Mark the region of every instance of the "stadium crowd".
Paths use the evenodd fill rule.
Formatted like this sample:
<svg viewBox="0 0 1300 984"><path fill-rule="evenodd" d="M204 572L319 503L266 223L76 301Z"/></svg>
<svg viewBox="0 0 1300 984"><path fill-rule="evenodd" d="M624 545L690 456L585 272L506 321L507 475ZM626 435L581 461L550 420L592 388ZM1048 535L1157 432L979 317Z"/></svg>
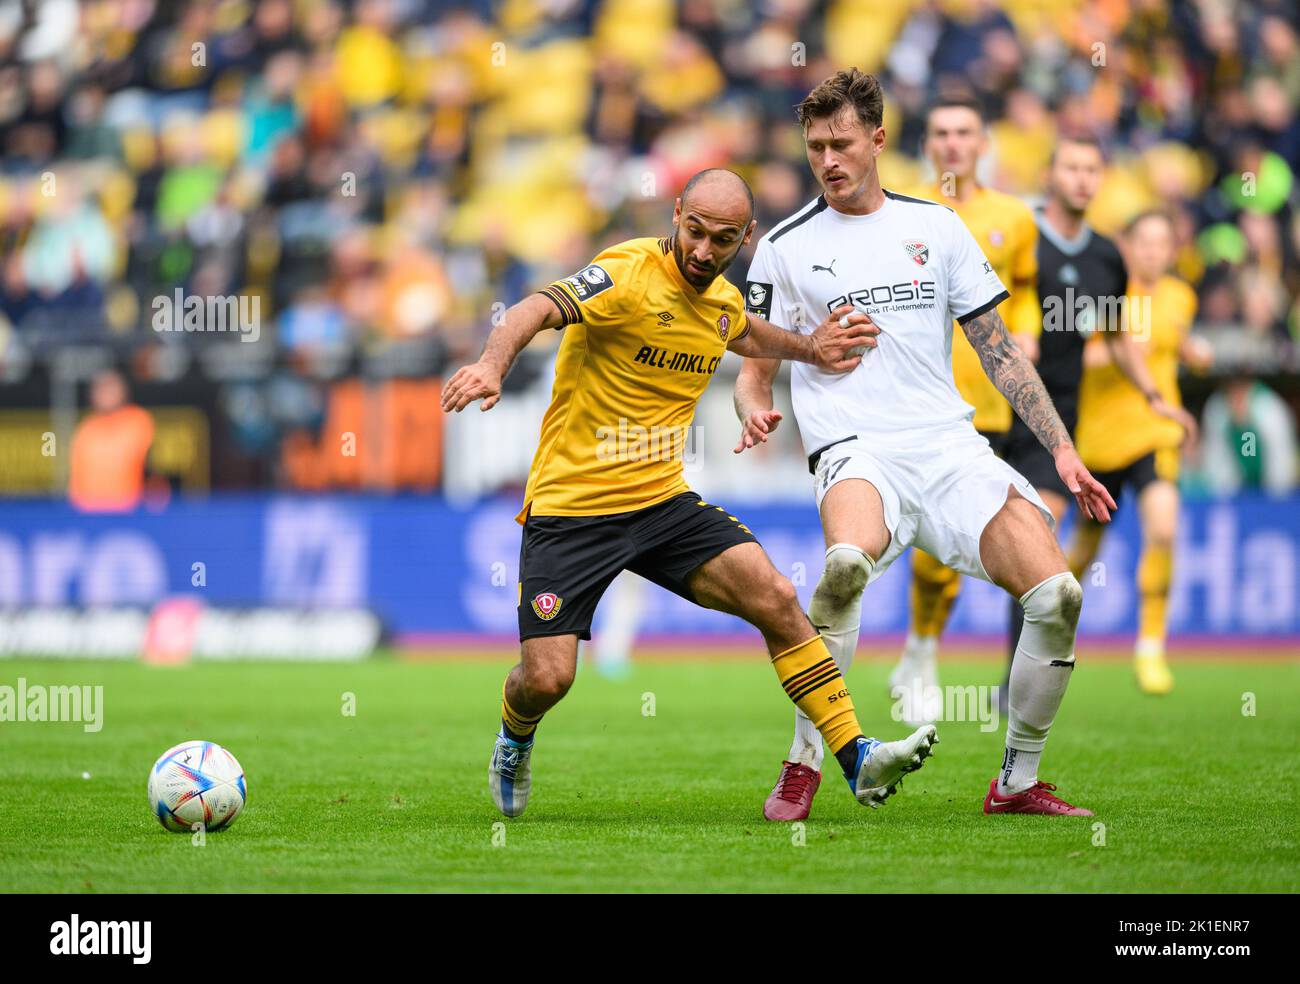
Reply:
<svg viewBox="0 0 1300 984"><path fill-rule="evenodd" d="M540 284L581 267L606 242L665 231L673 199L688 175L709 165L735 168L753 185L761 233L815 194L791 108L817 80L848 64L880 75L891 147L881 167L886 186L911 186L926 177L919 146L926 104L938 94L973 94L986 110L993 142L985 182L1033 200L1057 132L1085 130L1102 138L1109 174L1089 219L1107 234L1153 205L1171 211L1178 236L1177 272L1198 290L1198 332L1214 346L1217 368L1201 394L1210 441L1228 441L1260 414L1262 440L1294 444L1300 381L1300 115L1300 16L1292 0L588 0L0 0L0 376L8 384L40 372L59 348L106 347L136 385L199 373L211 381L228 451L271 462L265 469L213 471L259 484L330 485L292 454L323 423L333 386L352 378L433 377L476 352L498 313ZM259 299L260 341L245 347L218 333L158 331L156 298L185 294ZM1264 479L1229 464L1204 474L1211 490L1229 491ZM742 281L747 253L728 274Z"/></svg>

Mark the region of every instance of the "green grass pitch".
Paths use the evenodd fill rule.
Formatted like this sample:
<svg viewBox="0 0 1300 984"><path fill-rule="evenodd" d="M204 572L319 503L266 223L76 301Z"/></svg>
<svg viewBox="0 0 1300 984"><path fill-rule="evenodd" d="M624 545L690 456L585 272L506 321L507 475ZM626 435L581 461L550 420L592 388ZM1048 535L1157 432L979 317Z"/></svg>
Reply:
<svg viewBox="0 0 1300 984"><path fill-rule="evenodd" d="M1001 731L982 733L977 722L941 724L937 755L878 812L857 806L839 775L827 774L801 841L792 827L762 822L760 811L789 743L793 714L768 665L759 657L643 662L624 680L610 681L583 670L568 698L544 721L534 757L534 796L526 814L509 822L495 813L485 779L506 658L412 662L384 659L349 666L209 665L167 669L132 664L0 662L0 684L103 684L104 730L94 735L71 723L0 723L0 890L25 892L390 891L867 891L1295 892L1299 887L1294 781L1300 759L1300 665L1273 661L1176 662L1177 688L1167 699L1141 697L1124 663L1081 660L1043 762L1043 777L1059 783L1062 794L1095 810L1097 818L984 817L980 801L1000 759ZM208 834L205 847L163 830L147 809L147 768L168 746L191 737L222 742L241 760L249 780L249 805L229 830ZM889 720L885 660L861 660L848 677L867 732L897 738L905 729ZM999 670L993 661L951 661L943 663L944 683L989 683ZM343 715L344 694L355 694L356 716ZM1246 693L1254 693L1254 716L1242 714Z"/></svg>

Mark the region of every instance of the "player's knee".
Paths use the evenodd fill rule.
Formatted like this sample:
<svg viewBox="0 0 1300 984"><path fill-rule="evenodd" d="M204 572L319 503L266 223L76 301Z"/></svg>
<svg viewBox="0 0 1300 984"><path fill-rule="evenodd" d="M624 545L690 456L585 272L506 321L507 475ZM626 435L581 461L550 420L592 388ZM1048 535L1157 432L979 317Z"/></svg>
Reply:
<svg viewBox="0 0 1300 984"><path fill-rule="evenodd" d="M778 618L792 610L801 611L801 607L796 589L791 581L783 576L777 575L771 581L764 593L770 614Z"/></svg>
<svg viewBox="0 0 1300 984"><path fill-rule="evenodd" d="M824 571L816 589L817 594L827 602L838 606L851 603L862 593L869 579L872 564L864 551L850 544L835 544L827 551Z"/></svg>
<svg viewBox="0 0 1300 984"><path fill-rule="evenodd" d="M525 673L524 685L531 699L549 705L559 701L567 694L574 681L574 670L571 666L542 666L529 668Z"/></svg>
<svg viewBox="0 0 1300 984"><path fill-rule="evenodd" d="M1022 600L1026 622L1035 622L1049 629L1069 633L1072 637L1076 629L1082 605L1083 591L1079 581L1070 572L1063 572L1044 581L1029 592Z"/></svg>

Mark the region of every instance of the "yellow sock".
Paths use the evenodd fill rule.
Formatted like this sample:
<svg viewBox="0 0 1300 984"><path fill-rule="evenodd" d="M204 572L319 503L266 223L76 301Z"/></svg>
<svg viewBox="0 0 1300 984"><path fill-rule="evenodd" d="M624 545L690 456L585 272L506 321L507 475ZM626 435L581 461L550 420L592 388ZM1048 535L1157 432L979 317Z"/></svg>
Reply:
<svg viewBox="0 0 1300 984"><path fill-rule="evenodd" d="M506 696L505 685L503 684L501 717L508 733L508 737L512 736L519 739L524 739L531 736L544 715L538 715L534 717L525 717L519 714L512 709Z"/></svg>
<svg viewBox="0 0 1300 984"><path fill-rule="evenodd" d="M1167 624L1167 607L1172 568L1172 547L1167 545L1157 546L1144 546L1139 562L1137 580L1140 598L1138 639L1165 639Z"/></svg>
<svg viewBox="0 0 1300 984"><path fill-rule="evenodd" d="M862 734L845 681L821 636L817 635L802 643L773 657L772 661L779 679L788 696L821 733L832 753L836 753Z"/></svg>
<svg viewBox="0 0 1300 984"><path fill-rule="evenodd" d="M936 637L941 635L946 625L954 603L960 591L960 574L943 565L930 555L918 549L914 549L912 560L911 606L912 630L915 635L925 637Z"/></svg>

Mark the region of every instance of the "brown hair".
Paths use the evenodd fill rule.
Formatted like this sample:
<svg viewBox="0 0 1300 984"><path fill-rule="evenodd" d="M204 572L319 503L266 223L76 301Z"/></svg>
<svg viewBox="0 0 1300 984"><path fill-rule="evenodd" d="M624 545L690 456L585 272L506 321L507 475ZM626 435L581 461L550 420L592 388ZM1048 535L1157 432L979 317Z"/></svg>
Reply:
<svg viewBox="0 0 1300 984"><path fill-rule="evenodd" d="M880 85L876 78L855 68L840 71L823 80L796 107L799 123L805 130L814 119L836 115L842 108L852 106L864 127L870 130L882 125L883 115L883 97Z"/></svg>
<svg viewBox="0 0 1300 984"><path fill-rule="evenodd" d="M1171 232L1175 232L1175 225L1173 216L1166 210L1162 208L1150 208L1138 213L1127 222L1122 230L1124 237L1130 237L1143 222L1149 219L1159 219L1165 221Z"/></svg>
<svg viewBox="0 0 1300 984"><path fill-rule="evenodd" d="M1100 138L1093 133L1080 131L1061 133L1050 155L1049 164L1054 164L1060 147L1066 144L1089 146L1095 149L1105 162L1107 154Z"/></svg>
<svg viewBox="0 0 1300 984"><path fill-rule="evenodd" d="M931 117L934 112L941 109L962 108L972 111L980 121L981 125L985 125L984 111L978 100L970 96L959 95L938 98L927 107L925 117L927 128Z"/></svg>

